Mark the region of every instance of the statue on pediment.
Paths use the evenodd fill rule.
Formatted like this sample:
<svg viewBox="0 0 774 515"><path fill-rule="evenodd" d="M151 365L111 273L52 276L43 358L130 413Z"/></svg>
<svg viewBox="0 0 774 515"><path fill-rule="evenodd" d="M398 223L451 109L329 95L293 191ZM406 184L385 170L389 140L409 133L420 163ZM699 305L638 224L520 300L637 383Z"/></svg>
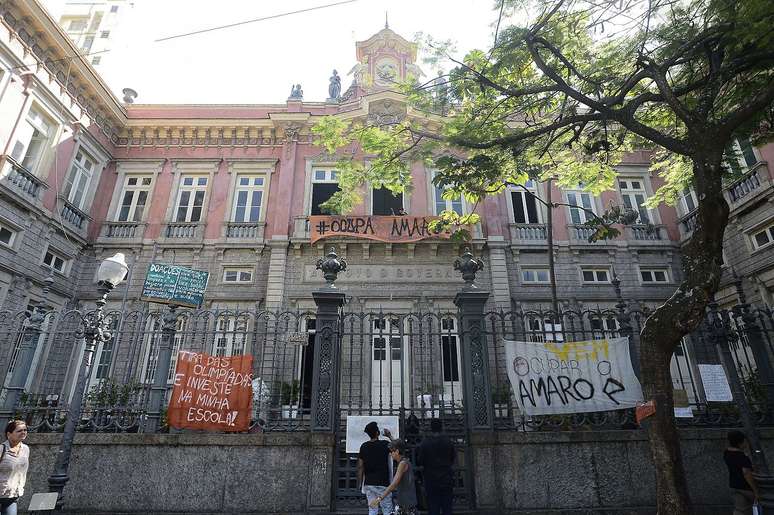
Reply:
<svg viewBox="0 0 774 515"><path fill-rule="evenodd" d="M341 79L336 70L334 68L333 74L330 78L329 89L329 100L338 100L340 96L341 90Z"/></svg>

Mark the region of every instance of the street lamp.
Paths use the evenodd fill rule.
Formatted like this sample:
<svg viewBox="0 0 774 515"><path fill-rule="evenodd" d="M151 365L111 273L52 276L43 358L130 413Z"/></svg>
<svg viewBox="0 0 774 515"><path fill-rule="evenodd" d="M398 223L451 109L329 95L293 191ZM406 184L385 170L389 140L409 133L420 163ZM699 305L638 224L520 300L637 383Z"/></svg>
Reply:
<svg viewBox="0 0 774 515"><path fill-rule="evenodd" d="M83 360L79 367L76 385L68 410L62 439L53 472L48 479L49 491L57 493L56 510L61 510L63 503L63 491L69 479L68 473L73 441L81 415L82 403L91 366L91 358L98 343L108 341L112 335L106 330L103 309L106 303L107 296L114 287L122 282L128 270L124 254L118 253L113 256L102 261L97 274L97 285L101 296L95 301L96 309L82 317L82 327L85 344Z"/></svg>

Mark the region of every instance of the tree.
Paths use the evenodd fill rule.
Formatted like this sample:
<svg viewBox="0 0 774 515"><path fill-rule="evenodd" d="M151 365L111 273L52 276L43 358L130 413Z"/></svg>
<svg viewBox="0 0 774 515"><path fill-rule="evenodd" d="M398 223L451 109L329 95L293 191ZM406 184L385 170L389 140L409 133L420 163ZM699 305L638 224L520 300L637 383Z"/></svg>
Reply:
<svg viewBox="0 0 774 515"><path fill-rule="evenodd" d="M645 397L656 401L656 411L649 428L650 445L657 476L657 501L660 515L691 513L673 408L669 361L682 338L698 326L721 279L722 241L730 210L723 196L723 183L734 171L724 165L724 151L736 135L752 133L758 140L769 136L774 114L774 5L768 0L502 0L498 25L510 14L518 12L520 22L496 32L495 44L488 51L472 50L444 77L443 102L448 91L448 115L420 124L411 118L387 127L347 124L335 118L326 119L314 130L331 153L357 140L365 153L375 156L368 167L352 157L341 160L341 192L328 203L332 210L345 211L361 200L357 191L365 181L397 191L411 187L406 162L417 159L429 160L440 171L433 181L451 196L462 194L475 203L527 178L526 170L535 170L545 179L554 177L562 187L581 184L595 194L613 187L617 164L625 152L638 147L653 151L653 169L666 180L651 201L674 203L684 188L693 187L699 199L694 233L682 252L682 280L673 295L646 320L641 331L641 380ZM405 84L400 86L417 109L433 112L440 97L437 78L433 84ZM442 215L444 225L476 222L476 215L459 216L447 212ZM444 45L435 45L436 55L446 58ZM603 234L611 228L599 225Z"/></svg>

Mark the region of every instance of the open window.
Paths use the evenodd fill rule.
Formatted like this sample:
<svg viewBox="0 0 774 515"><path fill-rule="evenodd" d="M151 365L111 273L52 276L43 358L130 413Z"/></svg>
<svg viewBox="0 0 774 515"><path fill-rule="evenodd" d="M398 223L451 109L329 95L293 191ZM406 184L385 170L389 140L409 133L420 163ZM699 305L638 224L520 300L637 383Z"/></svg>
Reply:
<svg viewBox="0 0 774 515"><path fill-rule="evenodd" d="M310 215L322 215L326 214L320 206L330 199L338 189L338 175L336 170L317 168L312 171L311 204Z"/></svg>
<svg viewBox="0 0 774 515"><path fill-rule="evenodd" d="M403 193L395 193L387 188L382 187L372 189L372 215L395 216L401 216L404 212Z"/></svg>
<svg viewBox="0 0 774 515"><path fill-rule="evenodd" d="M536 181L529 180L524 183L524 188L518 187L510 187L508 191L510 199L513 223L522 224L535 224L542 223L541 211L537 197L538 192Z"/></svg>
<svg viewBox="0 0 774 515"><path fill-rule="evenodd" d="M11 157L31 173L36 174L41 163L53 139L56 127L54 121L49 118L38 108L32 107L28 112L24 122L19 125L15 142L11 152Z"/></svg>

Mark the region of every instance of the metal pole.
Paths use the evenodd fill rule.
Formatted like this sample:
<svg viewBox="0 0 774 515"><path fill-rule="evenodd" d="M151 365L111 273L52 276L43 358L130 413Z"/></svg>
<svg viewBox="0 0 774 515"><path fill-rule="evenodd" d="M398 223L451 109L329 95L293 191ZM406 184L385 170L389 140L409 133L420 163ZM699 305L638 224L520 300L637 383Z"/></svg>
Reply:
<svg viewBox="0 0 774 515"><path fill-rule="evenodd" d="M83 330L85 345L83 360L79 368L76 386L68 411L62 439L53 472L48 479L49 491L58 493L55 511L61 511L64 503L63 491L69 479L68 473L73 442L81 414L83 399L90 372L92 356L98 343L108 340L110 336L107 332L105 326L104 308L107 296L114 286L107 282L99 282L98 289L102 295L96 302L96 311L83 316Z"/></svg>
<svg viewBox="0 0 774 515"><path fill-rule="evenodd" d="M177 305L170 304L167 311L162 316L162 335L157 358L153 385L151 388L150 399L149 423L146 427L147 432L154 432L158 431L161 425L162 413L166 397L166 393L168 385L168 377L175 337L177 321Z"/></svg>
<svg viewBox="0 0 774 515"><path fill-rule="evenodd" d="M44 304L54 280L50 275L45 279L42 294L42 302L38 304L30 315L28 322L23 331L13 371L8 385L0 419L0 424L4 425L13 417L19 401L24 391L31 369L32 364L40 339L42 325L47 315Z"/></svg>

